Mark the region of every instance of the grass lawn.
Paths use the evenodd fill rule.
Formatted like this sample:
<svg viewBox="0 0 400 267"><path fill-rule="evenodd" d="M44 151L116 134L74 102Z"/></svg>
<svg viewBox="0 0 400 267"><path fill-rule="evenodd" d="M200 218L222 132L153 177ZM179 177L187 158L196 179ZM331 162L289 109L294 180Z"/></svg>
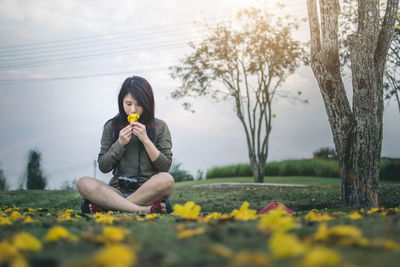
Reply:
<svg viewBox="0 0 400 267"><path fill-rule="evenodd" d="M335 185L341 185L341 178L316 177L294 176L283 177L281 176L279 177L264 177L264 183L285 184L297 184L314 186ZM223 183L227 182L234 183L254 183L254 177L228 177L226 178L215 178L203 180L179 182L175 184L176 187L189 186L202 184ZM399 182L383 181L379 181L383 184L399 184Z"/></svg>
<svg viewBox="0 0 400 267"><path fill-rule="evenodd" d="M400 213L398 208L394 209L400 205L400 185L382 185L380 189L380 200L385 209L366 211L359 211L361 219L347 218L353 211L341 209L340 189L338 185L309 186L302 188L275 187L253 188L245 186L227 189L204 188L199 189L182 186L178 185L170 199L173 203L182 205L188 201L193 201L201 206L201 211L198 215L187 207L181 211L181 215L157 215L156 217L130 214L116 214L91 216L80 214L80 195L75 191L4 191L0 193L0 265L23 259L33 266L88 266L101 263L105 266L123 266L124 259L130 265L136 260L136 266L251 266L259 264L273 266L299 266L312 260L318 260L318 255L323 255L324 263L328 258L337 266L397 266L400 259ZM262 217L253 217L251 210L258 210L273 200L281 201L296 212L295 216L273 215ZM18 246L17 235L22 232L26 232L37 238L44 245L40 251L30 251L19 246L17 253L10 253ZM52 242L44 242L45 237L54 226L62 226L70 232L65 237L77 236L77 241L67 241L62 239ZM244 201L248 201L250 211L243 207L237 218L229 215L235 209L239 209ZM281 230L289 227L285 235L278 235L279 231L267 227L277 227ZM183 219L184 214L195 214L195 219ZM215 211L213 220L205 218ZM317 208L319 212L308 213L312 208ZM290 223L298 225L291 230ZM25 221L28 216L35 222ZM282 252L278 248L289 248ZM277 240L278 246L274 245L273 240ZM244 222L239 218L249 218ZM297 253L292 248L298 248ZM30 243L26 239L24 244ZM16 211L23 216L18 216Z"/></svg>

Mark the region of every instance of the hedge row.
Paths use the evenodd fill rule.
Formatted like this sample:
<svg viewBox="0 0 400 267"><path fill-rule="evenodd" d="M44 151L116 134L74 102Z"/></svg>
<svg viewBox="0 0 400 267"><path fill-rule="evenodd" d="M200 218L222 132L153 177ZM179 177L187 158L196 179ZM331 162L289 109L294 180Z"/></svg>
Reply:
<svg viewBox="0 0 400 267"><path fill-rule="evenodd" d="M334 160L316 159L301 159L299 160L287 160L276 162L270 162L265 165L265 176L308 176L325 177L340 178L338 162ZM226 166L216 167L209 169L206 174L207 179L213 178L234 177L253 176L250 164L236 164ZM400 181L400 159L386 158L381 158L381 166L380 179L393 181L396 180Z"/></svg>

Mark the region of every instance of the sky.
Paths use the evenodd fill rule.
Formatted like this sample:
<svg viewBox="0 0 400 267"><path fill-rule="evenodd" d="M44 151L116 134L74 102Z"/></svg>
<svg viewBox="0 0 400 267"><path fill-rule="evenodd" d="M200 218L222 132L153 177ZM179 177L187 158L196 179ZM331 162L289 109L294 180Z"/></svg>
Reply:
<svg viewBox="0 0 400 267"><path fill-rule="evenodd" d="M100 149L100 140L104 123L118 112L117 96L122 83L128 76L137 75L146 78L153 87L156 104L156 117L167 122L172 135L174 163L182 163L181 167L195 175L199 169L205 172L210 167L249 162L244 130L233 110L231 103L204 98L197 98L194 103L195 113L186 112L182 106L183 101L172 99L169 94L181 84L170 77L169 67L178 64L179 60L191 52L187 42L199 42L204 30L197 22L207 22L211 24L224 19L232 19L238 10L254 5L267 5L274 11L272 4L254 0L215 0L121 1L80 1L76 0L60 1L22 1L0 0L0 163L11 189L17 188L26 168L29 149L38 149L42 155L42 168L48 179L48 189L58 189L65 181L70 182L84 176L94 176L106 182L110 180L112 174L102 174L94 165ZM287 79L282 89L297 92L301 89L303 97L309 100L309 104L295 104L283 99L274 102L273 109L276 116L272 123L268 161L304 158L310 158L315 150L322 147L333 147L332 135L320 92L310 67L303 66ZM394 102L385 104L384 123L383 156L400 157L400 146L397 139L400 134L400 115ZM302 0L286 1L287 7L279 14L306 17L306 1ZM297 38L306 42L309 37L307 23L293 34ZM351 95L349 76L344 80L350 99Z"/></svg>

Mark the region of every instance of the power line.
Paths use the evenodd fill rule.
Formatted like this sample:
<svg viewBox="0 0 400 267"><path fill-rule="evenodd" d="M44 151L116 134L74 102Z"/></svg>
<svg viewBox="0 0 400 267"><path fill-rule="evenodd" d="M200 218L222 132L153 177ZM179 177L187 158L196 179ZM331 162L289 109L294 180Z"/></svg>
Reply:
<svg viewBox="0 0 400 267"><path fill-rule="evenodd" d="M13 68L13 69L22 67L33 66L42 66L51 64L56 63L62 63L74 61L81 61L84 59L90 59L107 56L119 54L126 54L138 52L145 50L146 51L156 50L171 49L186 47L189 43L185 41L185 42L165 44L159 45L147 46L135 48L127 49L123 49L116 51L110 51L99 53L90 54L86 55L72 56L61 58L56 58L34 61L36 62L29 62L17 64L9 65L0 65L0 69L6 69Z"/></svg>
<svg viewBox="0 0 400 267"><path fill-rule="evenodd" d="M161 26L155 26L143 28L127 31L119 32L108 35L103 34L65 39L33 43L23 44L10 46L0 47L0 52L10 52L28 48L32 49L43 48L49 47L58 46L64 46L70 43L69 45L74 45L79 44L83 42L97 42L96 38L102 39L106 37L110 37L114 39L138 34L138 32L144 32L144 34L150 34L160 32L165 32L170 30L174 30L174 28L184 26L184 27L192 25L193 21L189 22L184 22L172 24ZM282 16L287 14L284 13L295 14L297 13L293 11L299 11L304 10L304 7L300 7L300 5L294 8L287 10L280 14ZM214 20L220 20L224 18L211 18ZM154 32L150 31L154 29Z"/></svg>
<svg viewBox="0 0 400 267"><path fill-rule="evenodd" d="M164 70L170 66L165 65L165 66L152 67L144 68L128 71L114 72L105 73L91 74L85 75L65 76L61 77L41 78L17 79L12 79L0 80L0 86L18 83L22 83L43 82L52 81L67 80L82 79L89 78L102 77L119 75L136 73L146 71L153 71Z"/></svg>
<svg viewBox="0 0 400 267"><path fill-rule="evenodd" d="M130 31L117 34L112 34L113 38L112 42L103 35L96 35L80 38L75 38L45 42L7 47L0 48L0 57L3 64L0 64L0 69L16 68L20 68L32 66L40 66L74 61L75 62L84 61L90 59L109 56L119 54L129 54L144 50L153 50L174 49L187 46L187 42L168 42L168 39L152 43L139 42L145 40L151 40L169 33L168 38L172 38L176 41L175 36L186 38L178 28L187 25L192 22L185 23L177 23L162 27L154 27L144 28L140 30L144 34L137 36L126 36ZM116 45L115 39L123 42L125 37L138 43L139 47L119 47L116 49L112 47L106 47L97 51L93 49L103 45ZM10 51L17 46L20 50L14 50L14 54L1 55L2 52L5 53L4 49ZM31 45L30 49L36 49L36 54L29 57L22 57L23 55L32 54L32 50L28 50ZM292 16L297 8L293 8L288 11ZM90 48L90 51L84 50L80 50L79 47ZM73 42L68 46L65 42ZM156 29L152 32L148 29ZM44 52L47 55L39 55ZM278 15L283 16L284 12ZM188 30L183 27L183 31ZM99 37L104 39L94 39Z"/></svg>

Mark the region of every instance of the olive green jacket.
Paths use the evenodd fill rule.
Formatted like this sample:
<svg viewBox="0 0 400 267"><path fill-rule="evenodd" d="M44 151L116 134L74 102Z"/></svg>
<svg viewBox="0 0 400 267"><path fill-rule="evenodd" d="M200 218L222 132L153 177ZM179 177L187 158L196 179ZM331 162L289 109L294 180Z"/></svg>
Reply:
<svg viewBox="0 0 400 267"><path fill-rule="evenodd" d="M167 124L163 121L155 118L156 137L154 144L161 153L155 161L151 161L141 141L134 135L126 146L122 147L118 141L113 142L113 131L111 121L105 124L102 136L100 152L98 158L99 168L103 173L107 173L113 170L113 177L110 182L110 185L116 185L118 176L133 177L139 176L148 179L152 176L160 172L168 172L171 166L172 158L172 147L171 136Z"/></svg>

